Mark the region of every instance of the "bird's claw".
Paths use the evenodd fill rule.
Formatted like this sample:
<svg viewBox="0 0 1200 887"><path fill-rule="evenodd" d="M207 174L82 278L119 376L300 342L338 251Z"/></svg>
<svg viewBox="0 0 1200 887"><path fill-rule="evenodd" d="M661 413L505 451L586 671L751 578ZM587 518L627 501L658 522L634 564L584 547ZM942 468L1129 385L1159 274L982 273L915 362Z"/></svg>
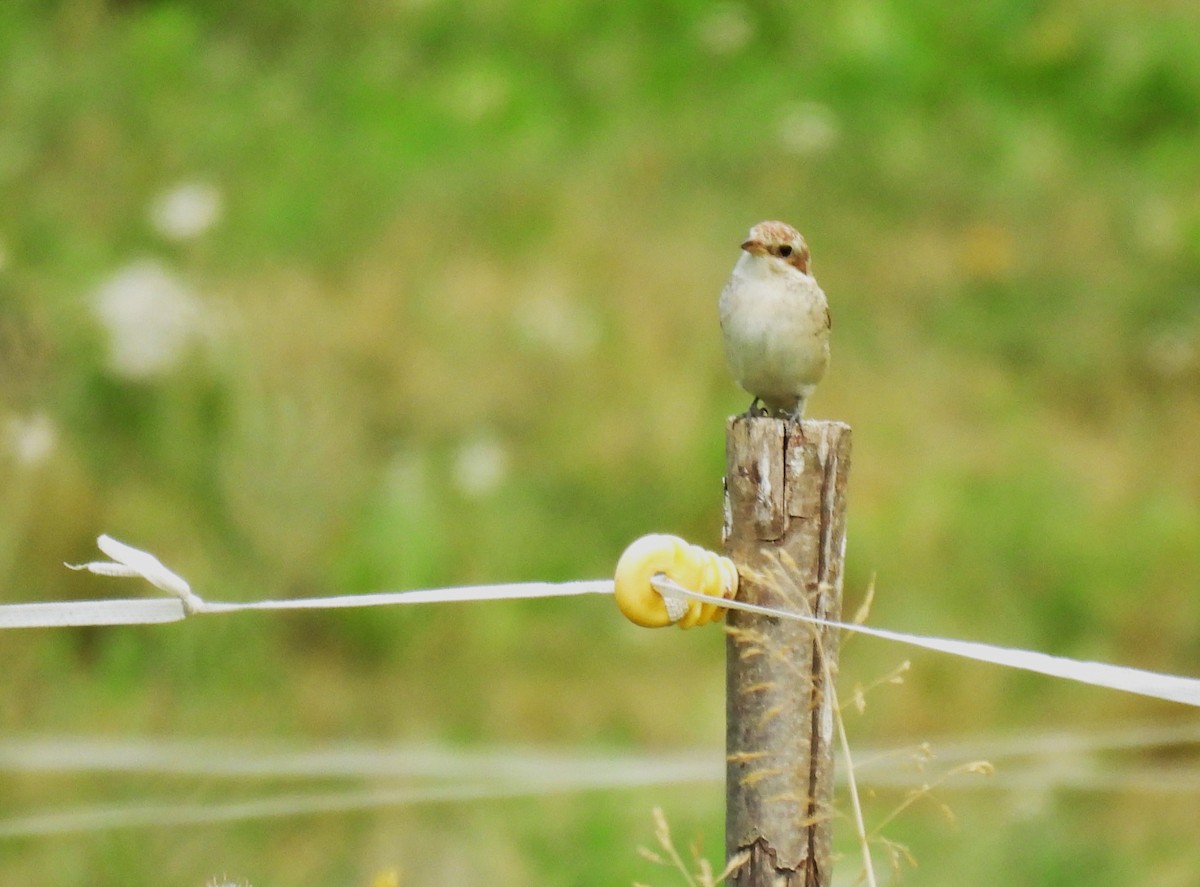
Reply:
<svg viewBox="0 0 1200 887"><path fill-rule="evenodd" d="M761 404L761 398L755 397L744 415L747 418L757 418L769 416L769 410Z"/></svg>
<svg viewBox="0 0 1200 887"><path fill-rule="evenodd" d="M802 407L792 411L787 411L781 414L781 418L790 425L794 424L801 442L806 442L806 438L804 432Z"/></svg>

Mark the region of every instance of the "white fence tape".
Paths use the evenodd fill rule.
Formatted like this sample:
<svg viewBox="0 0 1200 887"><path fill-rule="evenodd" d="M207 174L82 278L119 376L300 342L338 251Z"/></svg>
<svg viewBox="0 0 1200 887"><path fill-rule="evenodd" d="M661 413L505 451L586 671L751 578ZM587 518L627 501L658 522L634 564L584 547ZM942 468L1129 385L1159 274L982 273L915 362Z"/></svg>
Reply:
<svg viewBox="0 0 1200 887"><path fill-rule="evenodd" d="M209 602L196 595L185 580L165 567L155 556L102 535L97 544L112 560L69 567L108 576L140 577L176 597L172 599L157 599L0 605L0 628L58 627L88 625L147 624L177 621L194 614L210 614L257 610L289 610L551 597L588 594L612 594L612 580L489 585L315 598L245 602ZM820 619L805 614L736 601L725 601L724 606L773 617L790 619L852 632L951 655L1139 695L1200 707L1200 680L1097 662L1081 661L1037 652L976 642L925 636ZM711 600L662 577L654 585L663 595Z"/></svg>

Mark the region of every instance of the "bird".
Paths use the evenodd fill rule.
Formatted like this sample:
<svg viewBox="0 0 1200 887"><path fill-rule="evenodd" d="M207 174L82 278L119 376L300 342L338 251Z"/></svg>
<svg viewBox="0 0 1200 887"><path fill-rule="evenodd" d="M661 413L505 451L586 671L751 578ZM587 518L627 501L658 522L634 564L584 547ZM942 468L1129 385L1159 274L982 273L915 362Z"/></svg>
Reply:
<svg viewBox="0 0 1200 887"><path fill-rule="evenodd" d="M796 422L801 421L808 399L825 374L830 361L831 317L826 296L812 274L810 249L803 236L792 225L779 221L763 221L753 226L741 247L742 251L720 296L719 309L727 365L735 381L754 397L746 416L773 416Z"/></svg>

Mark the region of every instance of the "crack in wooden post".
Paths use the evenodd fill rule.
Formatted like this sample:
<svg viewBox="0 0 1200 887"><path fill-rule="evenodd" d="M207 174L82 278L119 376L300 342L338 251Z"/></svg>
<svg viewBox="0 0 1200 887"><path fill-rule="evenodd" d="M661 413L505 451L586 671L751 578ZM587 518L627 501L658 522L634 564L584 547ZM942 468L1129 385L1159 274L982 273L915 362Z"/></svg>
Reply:
<svg viewBox="0 0 1200 887"><path fill-rule="evenodd" d="M730 610L727 631L727 858L746 850L750 858L728 878L733 887L829 887L831 871L831 808L833 781L833 698L825 679L837 672L837 632L791 621ZM840 618L846 518L845 493L850 461L851 431L844 423L806 421L800 426L777 419L736 417L728 421L724 539L726 551L740 569L740 600L810 613L833 620Z"/></svg>

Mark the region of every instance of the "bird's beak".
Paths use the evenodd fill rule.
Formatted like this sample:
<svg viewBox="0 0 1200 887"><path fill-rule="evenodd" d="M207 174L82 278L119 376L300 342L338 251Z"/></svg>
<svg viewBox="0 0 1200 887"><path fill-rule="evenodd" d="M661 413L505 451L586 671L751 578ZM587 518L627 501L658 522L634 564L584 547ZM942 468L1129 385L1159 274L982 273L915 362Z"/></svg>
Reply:
<svg viewBox="0 0 1200 887"><path fill-rule="evenodd" d="M759 241L754 239L749 239L741 244L741 249L753 255L764 255L767 251L766 247Z"/></svg>

